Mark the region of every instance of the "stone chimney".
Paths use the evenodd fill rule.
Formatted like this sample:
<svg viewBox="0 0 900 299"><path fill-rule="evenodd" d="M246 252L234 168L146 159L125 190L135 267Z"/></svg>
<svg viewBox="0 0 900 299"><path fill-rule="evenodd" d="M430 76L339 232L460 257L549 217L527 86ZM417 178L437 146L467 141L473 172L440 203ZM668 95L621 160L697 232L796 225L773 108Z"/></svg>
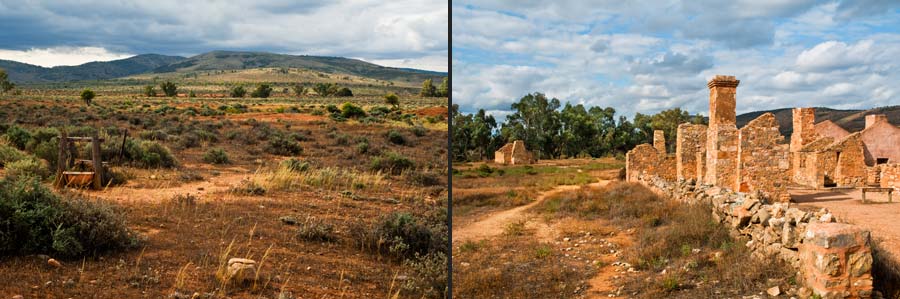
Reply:
<svg viewBox="0 0 900 299"><path fill-rule="evenodd" d="M713 128L721 125L736 124L736 99L735 101L736 88L741 81L736 80L734 76L716 75L707 83L710 90L709 103L710 110L709 121L709 127Z"/></svg>
<svg viewBox="0 0 900 299"><path fill-rule="evenodd" d="M869 115L865 115L865 128L867 129L869 128L876 123L882 121L887 121L887 119L886 115L882 114L873 114Z"/></svg>
<svg viewBox="0 0 900 299"><path fill-rule="evenodd" d="M793 133L791 134L790 151L792 152L796 152L801 150L803 146L813 141L819 137L815 130L815 108L793 108L792 113Z"/></svg>
<svg viewBox="0 0 900 299"><path fill-rule="evenodd" d="M666 144L665 140L664 131L660 130L654 130L653 141L653 145L656 150L661 154L666 154Z"/></svg>
<svg viewBox="0 0 900 299"><path fill-rule="evenodd" d="M736 89L740 81L733 76L716 75L707 84L710 90L709 103L709 125L707 129L707 143L705 180L706 184L714 185L737 190L734 185L736 180L738 137L738 131L736 127Z"/></svg>

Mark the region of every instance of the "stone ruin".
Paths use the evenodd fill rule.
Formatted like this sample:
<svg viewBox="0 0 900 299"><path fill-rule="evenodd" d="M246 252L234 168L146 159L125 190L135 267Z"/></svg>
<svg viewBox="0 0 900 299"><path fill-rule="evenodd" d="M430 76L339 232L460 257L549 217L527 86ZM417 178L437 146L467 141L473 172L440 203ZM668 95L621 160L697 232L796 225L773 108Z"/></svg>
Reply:
<svg viewBox="0 0 900 299"><path fill-rule="evenodd" d="M640 144L626 154L626 180L643 183L654 189L683 200L705 201L713 204L715 217L752 241L748 245L757 254L779 256L799 270L802 282L815 293L828 298L870 298L872 291L871 265L872 261L869 233L853 225L839 223L827 209L811 215L790 206L789 185L815 188L876 186L900 189L900 128L889 123L884 115L866 115L866 129L852 134L829 120L815 124L815 110L811 108L793 108L793 132L788 143L779 132L779 126L773 114L765 113L741 128L736 127L736 90L740 82L733 76L716 75L709 82L709 126L682 123L677 129L675 154L667 154L662 131L655 131L653 144Z"/></svg>
<svg viewBox="0 0 900 299"><path fill-rule="evenodd" d="M523 164L532 164L536 162L536 160L531 152L527 150L523 141L519 140L514 141L506 144L495 152L494 162L498 164L506 164L510 165Z"/></svg>

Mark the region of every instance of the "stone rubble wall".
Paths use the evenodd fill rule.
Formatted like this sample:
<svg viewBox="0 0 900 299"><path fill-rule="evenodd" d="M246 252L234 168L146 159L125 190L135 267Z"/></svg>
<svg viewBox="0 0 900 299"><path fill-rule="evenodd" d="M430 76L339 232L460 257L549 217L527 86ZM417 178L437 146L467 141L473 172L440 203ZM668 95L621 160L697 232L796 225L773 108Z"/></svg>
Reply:
<svg viewBox="0 0 900 299"><path fill-rule="evenodd" d="M880 186L884 188L893 188L899 193L900 193L900 163L892 163L890 164L885 164L881 165ZM899 194L894 197L896 198L900 198L900 194Z"/></svg>
<svg viewBox="0 0 900 299"><path fill-rule="evenodd" d="M698 125L686 123L679 125L677 129L676 144L676 179L694 179L698 178L698 169L700 169L698 165L705 158L706 150L706 133L707 127L704 125Z"/></svg>
<svg viewBox="0 0 900 299"><path fill-rule="evenodd" d="M745 245L750 248L754 257L774 256L783 260L800 273L800 281L809 289L825 298L870 298L872 293L871 265L872 261L869 233L853 225L838 223L838 219L827 209L816 211L805 211L782 202L766 203L760 193L736 193L724 188L681 180L676 182L651 175L640 175L634 180L676 200L684 202L698 202L711 204L713 217L723 225L727 225L734 234L748 239Z"/></svg>
<svg viewBox="0 0 900 299"><path fill-rule="evenodd" d="M675 155L668 155L664 153L660 153L656 148L648 144L642 144L637 146L626 154L626 180L631 181L637 180L640 176L655 175L671 180L675 180Z"/></svg>
<svg viewBox="0 0 900 299"><path fill-rule="evenodd" d="M744 192L762 192L766 198L778 201L789 201L790 197L785 188L790 182L790 163L788 145L782 144L784 137L780 134L778 125L774 115L770 113L766 113L750 122L739 131L738 165L737 191Z"/></svg>

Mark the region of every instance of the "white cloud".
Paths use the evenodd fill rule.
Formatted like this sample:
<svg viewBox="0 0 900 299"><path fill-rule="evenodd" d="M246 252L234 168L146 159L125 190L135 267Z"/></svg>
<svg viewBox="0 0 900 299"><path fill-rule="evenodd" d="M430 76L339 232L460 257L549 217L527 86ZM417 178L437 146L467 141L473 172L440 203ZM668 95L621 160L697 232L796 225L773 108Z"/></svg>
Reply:
<svg viewBox="0 0 900 299"><path fill-rule="evenodd" d="M16 61L45 67L78 65L89 62L98 61L108 61L122 59L134 56L134 54L112 52L104 48L98 47L56 47L52 48L34 48L26 50L6 50L0 49L0 59Z"/></svg>
<svg viewBox="0 0 900 299"><path fill-rule="evenodd" d="M866 63L872 51L873 40L864 40L848 46L845 42L833 41L822 42L811 49L803 51L797 58L796 65L802 69L817 71L826 71L841 68L845 68Z"/></svg>

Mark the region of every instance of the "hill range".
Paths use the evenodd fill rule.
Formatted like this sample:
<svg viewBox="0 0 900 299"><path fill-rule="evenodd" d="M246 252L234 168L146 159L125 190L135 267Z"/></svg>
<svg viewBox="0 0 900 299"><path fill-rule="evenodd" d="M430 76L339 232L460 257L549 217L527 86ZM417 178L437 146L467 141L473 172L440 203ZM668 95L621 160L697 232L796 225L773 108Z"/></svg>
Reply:
<svg viewBox="0 0 900 299"><path fill-rule="evenodd" d="M815 107L815 111L816 123L829 120L840 126L851 133L861 131L865 126L865 115L874 114L885 114L890 122L896 126L900 126L900 106L886 106L863 110L841 110L822 107ZM792 108L781 108L772 110L750 112L736 116L736 124L738 128L742 127L755 118L765 113L770 112L774 114L780 128L780 131L784 136L789 137L793 131L792 124Z"/></svg>
<svg viewBox="0 0 900 299"><path fill-rule="evenodd" d="M292 55L258 52L213 51L190 57L170 56L155 54L143 54L124 59L102 62L91 62L76 66L59 66L50 68L7 60L0 60L0 67L8 72L10 81L18 84L47 83L112 79L147 73L162 73L265 68L302 68L324 73L352 75L387 81L396 81L419 82L430 79L438 83L448 73L405 68L386 67L355 59L336 57Z"/></svg>

